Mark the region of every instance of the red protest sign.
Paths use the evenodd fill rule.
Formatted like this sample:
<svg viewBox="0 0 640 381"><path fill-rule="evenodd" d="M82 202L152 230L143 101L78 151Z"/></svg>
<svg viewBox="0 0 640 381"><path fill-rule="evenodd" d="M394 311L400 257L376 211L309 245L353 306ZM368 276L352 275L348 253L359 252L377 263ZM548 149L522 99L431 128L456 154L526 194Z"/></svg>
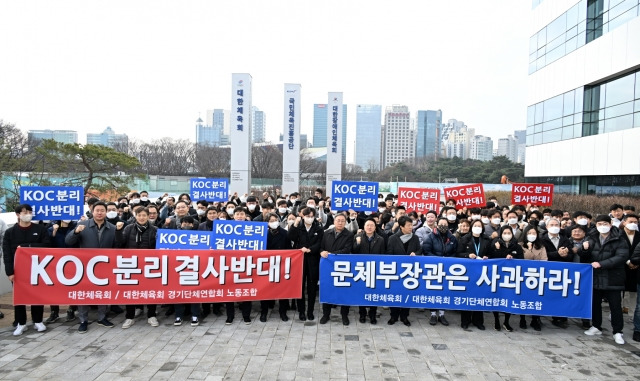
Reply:
<svg viewBox="0 0 640 381"><path fill-rule="evenodd" d="M445 198L446 200L453 199L456 201L456 209L479 207L483 208L486 204L486 200L482 183L477 184L472 184L447 188L444 189Z"/></svg>
<svg viewBox="0 0 640 381"><path fill-rule="evenodd" d="M512 196L511 203L514 205L530 204L540 206L548 206L552 205L554 185L552 184L543 184L521 183L512 183Z"/></svg>
<svg viewBox="0 0 640 381"><path fill-rule="evenodd" d="M439 212L440 202L440 189L416 188L410 188L400 187L398 190L398 204L405 207L407 213L414 211L421 213L425 213L430 210L434 210L437 214Z"/></svg>
<svg viewBox="0 0 640 381"><path fill-rule="evenodd" d="M246 251L191 250L187 251L170 250L108 249L56 249L19 247L15 257L14 305L41 305L158 304L224 302L301 298L303 254L300 250Z"/></svg>

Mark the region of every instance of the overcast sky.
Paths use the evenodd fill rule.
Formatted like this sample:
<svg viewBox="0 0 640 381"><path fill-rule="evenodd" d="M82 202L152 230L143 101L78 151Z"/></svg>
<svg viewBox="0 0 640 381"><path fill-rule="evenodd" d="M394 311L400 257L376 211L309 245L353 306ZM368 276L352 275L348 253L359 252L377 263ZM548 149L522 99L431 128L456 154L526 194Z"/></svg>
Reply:
<svg viewBox="0 0 640 381"><path fill-rule="evenodd" d="M180 137L195 141L195 120L211 108L231 109L231 73L251 73L253 80L253 103L267 114L267 139L275 142L283 127L283 83L302 84L302 133L312 134L313 103L326 103L329 91L342 91L348 108L348 143L355 137L355 104L408 105L413 116L417 110L442 109L444 121L453 118L461 120L481 134L497 139L525 127L528 35L531 0L462 1L344 0L304 1L300 0L170 1L1 1L0 8L0 118L22 129L77 129L80 142L85 143L87 132L101 132L107 125L134 138ZM353 144L347 144L347 158L353 157Z"/></svg>

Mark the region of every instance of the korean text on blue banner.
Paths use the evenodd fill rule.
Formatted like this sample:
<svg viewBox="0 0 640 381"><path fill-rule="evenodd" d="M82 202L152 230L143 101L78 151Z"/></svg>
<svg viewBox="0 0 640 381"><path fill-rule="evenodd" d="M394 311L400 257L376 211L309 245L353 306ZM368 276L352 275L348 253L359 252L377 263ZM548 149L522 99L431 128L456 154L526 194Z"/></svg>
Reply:
<svg viewBox="0 0 640 381"><path fill-rule="evenodd" d="M591 318L592 278L592 267L588 264L507 259L481 260L425 256L351 255L331 255L325 259L321 259L320 272L320 302L341 305L364 306L382 306L452 310L495 311L519 314L581 318Z"/></svg>
<svg viewBox="0 0 640 381"><path fill-rule="evenodd" d="M78 219L82 216L84 209L84 191L82 187L32 186L22 186L20 189L20 203L30 205L33 210L33 220L53 220Z"/></svg>
<svg viewBox="0 0 640 381"><path fill-rule="evenodd" d="M265 250L267 238L267 222L261 222L242 221L224 220L214 220L213 227L213 234L214 240L211 248L218 250Z"/></svg>
<svg viewBox="0 0 640 381"><path fill-rule="evenodd" d="M378 205L378 182L360 182L338 181L332 181L332 208L341 211L351 209L355 211L377 211Z"/></svg>
<svg viewBox="0 0 640 381"><path fill-rule="evenodd" d="M171 249L194 250L210 250L214 241L212 231L177 230L171 229L158 229L156 237L156 249Z"/></svg>
<svg viewBox="0 0 640 381"><path fill-rule="evenodd" d="M223 202L228 200L228 193L229 183L228 179L219 178L215 179L203 178L190 178L190 189L191 199L195 201L204 200L211 202Z"/></svg>

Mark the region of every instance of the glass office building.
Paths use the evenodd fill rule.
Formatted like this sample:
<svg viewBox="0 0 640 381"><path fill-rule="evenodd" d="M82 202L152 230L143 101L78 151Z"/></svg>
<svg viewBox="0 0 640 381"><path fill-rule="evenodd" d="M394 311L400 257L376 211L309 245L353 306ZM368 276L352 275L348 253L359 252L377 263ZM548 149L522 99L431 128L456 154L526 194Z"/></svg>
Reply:
<svg viewBox="0 0 640 381"><path fill-rule="evenodd" d="M559 191L586 194L627 194L640 195L640 95L640 0L571 0L534 2L530 45L529 90L527 116L525 176L529 182L547 182L556 184Z"/></svg>
<svg viewBox="0 0 640 381"><path fill-rule="evenodd" d="M415 158L422 158L437 159L441 150L441 136L442 114L442 110L417 110L416 123L417 133Z"/></svg>
<svg viewBox="0 0 640 381"><path fill-rule="evenodd" d="M362 105L358 104L356 108L356 128L355 151L355 164L359 166L365 171L375 172L380 170L381 150L382 114L382 105Z"/></svg>
<svg viewBox="0 0 640 381"><path fill-rule="evenodd" d="M327 145L327 104L314 104L313 123L313 148L326 147ZM342 118L343 116L342 131L342 163L346 164L346 147L347 115L347 105L343 103L343 111Z"/></svg>

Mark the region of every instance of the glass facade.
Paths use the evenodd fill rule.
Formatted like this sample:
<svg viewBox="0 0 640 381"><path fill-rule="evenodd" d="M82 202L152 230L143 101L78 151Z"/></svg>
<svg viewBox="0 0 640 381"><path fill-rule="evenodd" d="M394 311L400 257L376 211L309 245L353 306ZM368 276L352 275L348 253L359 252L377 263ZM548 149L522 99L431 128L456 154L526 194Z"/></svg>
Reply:
<svg viewBox="0 0 640 381"><path fill-rule="evenodd" d="M415 158L425 157L434 159L437 158L440 151L442 116L441 110L419 110L416 117L417 135Z"/></svg>
<svg viewBox="0 0 640 381"><path fill-rule="evenodd" d="M529 146L617 131L627 129L640 127L640 70L599 84L573 90L528 107L527 114L527 123L526 144Z"/></svg>
<svg viewBox="0 0 640 381"><path fill-rule="evenodd" d="M359 166L365 171L370 171L374 172L380 170L381 150L382 105L357 105L356 112L356 129L355 152L355 164Z"/></svg>
<svg viewBox="0 0 640 381"><path fill-rule="evenodd" d="M561 15L531 37L529 44L529 74L533 73L586 44L594 40L628 21L640 15L640 0L581 0L566 12Z"/></svg>
<svg viewBox="0 0 640 381"><path fill-rule="evenodd" d="M534 183L553 183L555 192L563 193L605 195L625 195L640 196L640 175L613 175L611 176L585 176L563 177L527 177L527 182Z"/></svg>
<svg viewBox="0 0 640 381"><path fill-rule="evenodd" d="M314 104L313 123L313 147L327 147L327 104ZM342 137L342 164L346 163L346 147L347 115L347 105L343 103L343 114Z"/></svg>

